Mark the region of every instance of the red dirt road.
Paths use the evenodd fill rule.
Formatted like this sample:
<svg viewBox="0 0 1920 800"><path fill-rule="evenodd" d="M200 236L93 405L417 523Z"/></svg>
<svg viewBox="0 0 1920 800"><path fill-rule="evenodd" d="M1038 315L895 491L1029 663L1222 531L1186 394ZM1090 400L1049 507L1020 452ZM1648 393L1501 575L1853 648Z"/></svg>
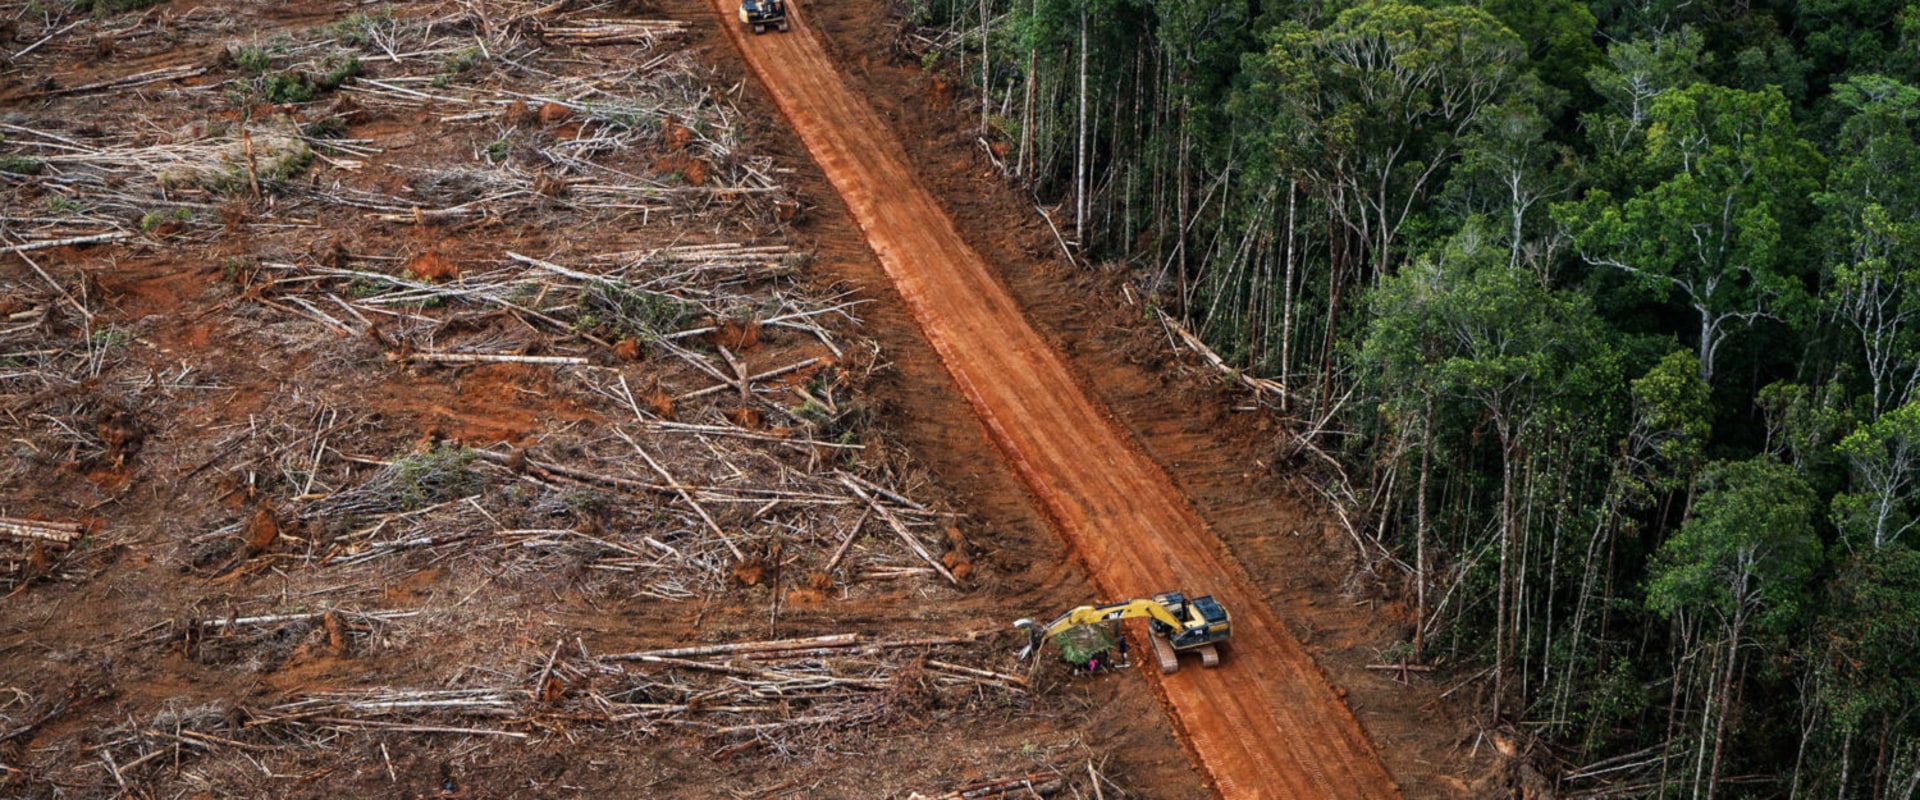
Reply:
<svg viewBox="0 0 1920 800"><path fill-rule="evenodd" d="M1155 680L1188 744L1221 796L1232 798L1392 798L1400 796L1352 714L1324 680L1312 659L1265 605L1262 591L1229 556L1160 467L1145 456L1078 384L1059 354L1034 329L980 256L965 244L949 217L916 177L900 144L869 104L854 96L797 12L792 33L751 36L734 18L737 0L711 0L725 30L844 200L920 326L1005 455L1110 598L1136 597L1170 589L1218 596L1235 615L1235 634L1221 669L1203 670L1196 663L1176 675Z"/></svg>

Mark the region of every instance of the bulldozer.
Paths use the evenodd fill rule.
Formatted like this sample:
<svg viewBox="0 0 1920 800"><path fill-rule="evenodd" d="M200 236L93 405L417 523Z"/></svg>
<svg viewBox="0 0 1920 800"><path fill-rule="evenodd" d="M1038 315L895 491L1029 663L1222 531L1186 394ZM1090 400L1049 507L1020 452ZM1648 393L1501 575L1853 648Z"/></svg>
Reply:
<svg viewBox="0 0 1920 800"><path fill-rule="evenodd" d="M754 34L762 34L770 28L786 33L790 28L787 13L786 0L742 0L739 11L739 17L742 23L749 26Z"/></svg>
<svg viewBox="0 0 1920 800"><path fill-rule="evenodd" d="M1219 646L1231 635L1231 620L1227 610L1210 595L1187 598L1183 593L1170 591L1143 598L1105 604L1080 606L1043 625L1031 619L1017 620L1014 625L1028 633L1028 643L1019 655L1023 659L1038 652L1044 643L1054 640L1064 659L1080 667L1098 666L1097 659L1105 655L1095 644L1091 649L1085 645L1064 646L1062 636L1075 629L1130 618L1147 618L1156 660L1163 674L1174 674L1179 668L1179 654L1187 652L1198 653L1204 667L1216 667L1220 662Z"/></svg>

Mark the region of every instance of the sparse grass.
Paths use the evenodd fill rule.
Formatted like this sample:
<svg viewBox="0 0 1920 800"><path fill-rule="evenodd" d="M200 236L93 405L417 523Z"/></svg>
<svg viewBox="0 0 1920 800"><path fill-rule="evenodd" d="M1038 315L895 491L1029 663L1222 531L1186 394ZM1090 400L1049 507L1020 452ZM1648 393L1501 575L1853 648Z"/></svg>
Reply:
<svg viewBox="0 0 1920 800"><path fill-rule="evenodd" d="M503 137L487 143L484 148L485 159L491 164L499 164L505 161L511 151L511 143L507 138Z"/></svg>
<svg viewBox="0 0 1920 800"><path fill-rule="evenodd" d="M284 149L256 154L254 174L250 175L246 163L232 163L220 172L198 177L197 182L210 191L220 194L241 194L250 192L256 178L261 193L277 192L305 173L313 161L313 152L304 143L297 140L287 140ZM268 150L260 138L255 138L258 150Z"/></svg>
<svg viewBox="0 0 1920 800"><path fill-rule="evenodd" d="M443 65L443 73L450 74L460 74L470 70L484 61L485 55L482 49L477 46L468 46L446 56Z"/></svg>
<svg viewBox="0 0 1920 800"><path fill-rule="evenodd" d="M222 261L223 282L236 283L244 276L258 270L259 266L258 260L251 257L228 257Z"/></svg>
<svg viewBox="0 0 1920 800"><path fill-rule="evenodd" d="M110 352L122 348L133 339L133 335L128 331L116 325L109 324L105 327L93 330L88 339L90 349Z"/></svg>

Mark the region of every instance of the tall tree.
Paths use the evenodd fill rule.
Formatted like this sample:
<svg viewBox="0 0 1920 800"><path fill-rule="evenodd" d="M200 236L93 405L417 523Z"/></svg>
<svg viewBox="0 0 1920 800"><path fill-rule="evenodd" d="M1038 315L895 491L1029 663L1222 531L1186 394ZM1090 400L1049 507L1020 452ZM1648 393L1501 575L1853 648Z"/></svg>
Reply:
<svg viewBox="0 0 1920 800"><path fill-rule="evenodd" d="M1848 460L1852 475L1852 490L1839 493L1833 499L1833 518L1848 544L1878 549L1897 542L1918 523L1910 505L1920 492L1920 398L1861 425L1837 444L1837 450Z"/></svg>
<svg viewBox="0 0 1920 800"><path fill-rule="evenodd" d="M1766 455L1750 460L1716 464L1702 478L1705 488L1681 531L1660 548L1648 593L1649 606L1662 616L1704 618L1713 621L1720 639L1708 644L1713 656L1708 662L1707 698L1703 701L1695 770L1696 787L1704 780L1705 798L1716 795L1735 684L1752 632L1784 633L1807 609L1810 577L1820 561L1821 547L1813 529L1815 496L1803 479L1790 467Z"/></svg>
<svg viewBox="0 0 1920 800"><path fill-rule="evenodd" d="M1556 207L1556 216L1571 230L1585 262L1622 271L1658 300L1676 297L1697 316L1696 346L1703 379L1712 382L1720 349L1731 334L1761 318L1777 319L1803 299L1796 264L1783 237L1804 219L1797 207L1816 185L1822 158L1796 131L1784 99L1775 91L1751 92L1698 84L1659 95L1653 102L1646 142L1648 161L1663 177L1648 189L1619 199L1598 189L1581 201Z"/></svg>
<svg viewBox="0 0 1920 800"><path fill-rule="evenodd" d="M1830 312L1847 322L1859 336L1862 356L1871 387L1871 407L1874 414L1906 402L1920 381L1920 220L1920 90L1875 74L1851 79L1835 88L1834 99L1855 112L1844 124L1835 147L1835 161L1824 190L1815 198L1825 212L1831 288L1823 297Z"/></svg>
<svg viewBox="0 0 1920 800"><path fill-rule="evenodd" d="M1324 29L1290 21L1270 33L1267 51L1247 58L1245 69L1252 79L1235 104L1258 148L1270 153L1280 176L1305 182L1351 232L1374 267L1384 273L1396 262L1395 244L1400 232L1459 154L1459 140L1485 109L1507 97L1518 80L1526 46L1491 14L1472 6L1447 5L1432 7L1386 0L1368 0L1340 13Z"/></svg>
<svg viewBox="0 0 1920 800"><path fill-rule="evenodd" d="M1499 573L1495 601L1495 691L1502 695L1513 643L1512 600L1516 594L1514 544L1521 519L1519 480L1523 445L1537 424L1548 416L1555 400L1563 398L1579 372L1605 362L1596 323L1581 298L1552 291L1527 270L1513 265L1504 249L1495 246L1476 224L1471 224L1435 258L1417 260L1386 280L1375 294L1373 323L1360 355L1362 362L1379 365L1379 392L1404 415L1421 408L1421 426L1432 426L1432 402L1439 397L1472 408L1497 437L1501 470L1497 517Z"/></svg>

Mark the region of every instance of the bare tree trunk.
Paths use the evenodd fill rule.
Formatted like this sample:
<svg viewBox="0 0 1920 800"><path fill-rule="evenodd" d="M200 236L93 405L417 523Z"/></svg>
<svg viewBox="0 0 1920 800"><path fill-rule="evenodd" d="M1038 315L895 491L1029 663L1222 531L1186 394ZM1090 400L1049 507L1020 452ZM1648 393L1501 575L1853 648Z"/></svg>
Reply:
<svg viewBox="0 0 1920 800"><path fill-rule="evenodd" d="M1282 383L1291 387L1291 345L1294 308L1295 233L1297 184L1290 179L1288 189L1287 229L1284 261L1283 307L1280 346L1281 350L1279 376ZM1290 389L1282 399L1283 411L1290 406L1293 393Z"/></svg>
<svg viewBox="0 0 1920 800"><path fill-rule="evenodd" d="M1426 542L1429 528L1428 505L1428 488L1431 460L1433 397L1429 393L1425 399L1425 407L1422 421L1421 462L1417 491L1416 518L1416 562L1415 566L1416 594L1415 626L1412 644L1416 661L1422 660L1424 652L1424 633L1426 618L1427 567Z"/></svg>
<svg viewBox="0 0 1920 800"><path fill-rule="evenodd" d="M982 91L981 110L981 124L980 135L987 136L990 130L989 120L990 116L992 79L989 48L990 36L990 9L989 0L980 0L981 28L981 87Z"/></svg>
<svg viewBox="0 0 1920 800"><path fill-rule="evenodd" d="M1076 208L1075 231L1075 245L1084 249L1087 208L1087 105L1088 53L1088 14L1083 6L1080 15L1080 41L1078 85L1078 131L1076 148L1075 181Z"/></svg>
<svg viewBox="0 0 1920 800"><path fill-rule="evenodd" d="M1492 715L1496 723L1501 719L1505 690L1505 679L1507 656L1507 631L1509 615L1509 591L1513 522L1513 493L1515 437L1507 421L1496 421L1502 440L1502 494L1499 512L1499 571L1496 596L1496 650L1493 674L1494 688Z"/></svg>
<svg viewBox="0 0 1920 800"><path fill-rule="evenodd" d="M1717 782L1723 751L1726 723L1732 690L1738 671L1739 649L1744 621L1744 612L1736 611L1728 646L1726 669L1718 689L1717 716L1714 723L1712 756L1708 770L1707 798L1715 797L1717 790Z"/></svg>
<svg viewBox="0 0 1920 800"><path fill-rule="evenodd" d="M1034 174L1034 145L1035 105L1037 90L1037 49L1030 49L1025 78L1026 83L1023 103L1021 140L1016 169L1023 179L1026 186L1032 191Z"/></svg>

